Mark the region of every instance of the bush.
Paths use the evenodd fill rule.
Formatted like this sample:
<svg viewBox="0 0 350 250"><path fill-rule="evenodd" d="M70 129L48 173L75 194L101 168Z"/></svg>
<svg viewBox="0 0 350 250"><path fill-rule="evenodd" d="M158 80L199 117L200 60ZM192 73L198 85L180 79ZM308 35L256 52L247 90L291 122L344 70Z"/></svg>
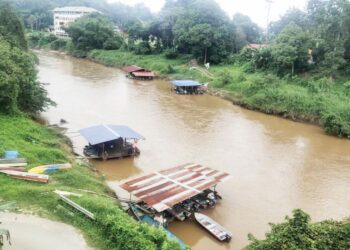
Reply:
<svg viewBox="0 0 350 250"><path fill-rule="evenodd" d="M165 58L170 59L176 59L178 56L179 55L177 50L174 48L169 48L165 50L164 53Z"/></svg>
<svg viewBox="0 0 350 250"><path fill-rule="evenodd" d="M60 38L54 41L50 44L50 48L53 50L65 50L68 41L65 39Z"/></svg>

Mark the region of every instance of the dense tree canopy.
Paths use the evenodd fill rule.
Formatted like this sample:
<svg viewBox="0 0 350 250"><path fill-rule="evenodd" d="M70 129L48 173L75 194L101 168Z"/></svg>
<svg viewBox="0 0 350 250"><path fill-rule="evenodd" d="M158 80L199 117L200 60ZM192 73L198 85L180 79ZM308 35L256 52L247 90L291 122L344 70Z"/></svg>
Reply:
<svg viewBox="0 0 350 250"><path fill-rule="evenodd" d="M350 249L350 220L346 220L343 222L338 222L330 220L313 224L310 223L310 216L298 209L298 210L293 211L293 218L286 217L286 222L279 224L272 224L272 228L271 232L267 233L265 240L257 240L254 236L250 235L250 240L253 242L244 250L301 250L308 249L313 250L330 249L345 250Z"/></svg>
<svg viewBox="0 0 350 250"><path fill-rule="evenodd" d="M43 110L52 102L48 99L46 91L37 80L37 73L35 67L35 60L34 56L26 51L27 45L26 41L24 37L22 24L12 9L7 5L0 7L0 29L1 33L0 38L0 53L1 57L0 64L0 112L9 113L21 111L29 113L35 113Z"/></svg>
<svg viewBox="0 0 350 250"><path fill-rule="evenodd" d="M113 24L105 17L98 13L93 13L88 15L87 15L80 18L76 21L70 24L66 29L68 33L72 40L75 50L80 51L88 51L94 49L107 49L105 50L118 49L122 43L122 39L114 30Z"/></svg>

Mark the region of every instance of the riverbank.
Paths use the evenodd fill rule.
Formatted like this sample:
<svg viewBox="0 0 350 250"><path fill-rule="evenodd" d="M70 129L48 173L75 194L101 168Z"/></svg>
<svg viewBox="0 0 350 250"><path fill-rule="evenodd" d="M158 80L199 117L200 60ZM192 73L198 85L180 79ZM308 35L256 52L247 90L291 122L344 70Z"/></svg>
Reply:
<svg viewBox="0 0 350 250"><path fill-rule="evenodd" d="M5 175L0 174L0 201L5 203L16 202L9 210L21 213L28 213L70 224L81 231L90 246L99 249L178 249L177 243L168 241L164 232L146 225L138 223L120 209L120 205L106 185L104 179L85 163L74 159L68 139L55 130L36 123L24 115L12 116L0 115L0 129L1 133L0 150L1 156L5 150L17 150L21 153L21 157L25 158L29 164L27 169L44 164L69 162L73 163L73 168L50 175L50 182L47 184L35 183L21 180L17 180ZM53 191L57 189L84 194L75 201L96 215L96 220L92 221L64 204ZM86 194L80 190L88 190L100 195Z"/></svg>
<svg viewBox="0 0 350 250"><path fill-rule="evenodd" d="M279 116L296 121L300 121L320 125L326 133L340 137L350 138L350 83L344 79L336 81L326 78L314 80L309 77L280 78L273 74L266 72L257 72L249 73L245 65L230 64L214 65L209 70L190 64L191 57L182 54L175 59L167 59L164 54L152 55L137 55L129 51L117 50L93 50L85 54L87 59L107 66L120 68L126 65L136 64L155 71L159 77L173 79L192 79L201 82L209 83L211 93L225 98L240 106L256 111ZM29 36L29 45L34 48L43 48L61 51L75 55L70 43L61 38L57 39L52 35L47 35L41 33Z"/></svg>

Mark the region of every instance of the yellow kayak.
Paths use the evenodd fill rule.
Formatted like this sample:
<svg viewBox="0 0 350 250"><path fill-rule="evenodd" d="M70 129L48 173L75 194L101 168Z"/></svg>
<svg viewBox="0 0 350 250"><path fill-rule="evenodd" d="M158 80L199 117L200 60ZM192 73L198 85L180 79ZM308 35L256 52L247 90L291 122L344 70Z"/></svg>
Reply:
<svg viewBox="0 0 350 250"><path fill-rule="evenodd" d="M70 163L66 163L64 164L56 164L44 165L38 166L33 168L28 171L29 173L46 174L56 172L63 169L68 169L72 167Z"/></svg>

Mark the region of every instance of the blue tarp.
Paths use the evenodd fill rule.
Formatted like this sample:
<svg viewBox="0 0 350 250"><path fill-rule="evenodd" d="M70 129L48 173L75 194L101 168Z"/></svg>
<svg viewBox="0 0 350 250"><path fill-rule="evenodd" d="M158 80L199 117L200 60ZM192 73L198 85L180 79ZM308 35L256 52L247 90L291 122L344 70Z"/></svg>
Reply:
<svg viewBox="0 0 350 250"><path fill-rule="evenodd" d="M94 145L114 140L121 138L128 139L144 139L144 137L131 129L129 127L121 125L99 125L87 128L86 128L79 130L79 133L92 145Z"/></svg>
<svg viewBox="0 0 350 250"><path fill-rule="evenodd" d="M172 84L179 87L196 87L204 85L200 83L195 81L189 80L175 80L171 81Z"/></svg>

